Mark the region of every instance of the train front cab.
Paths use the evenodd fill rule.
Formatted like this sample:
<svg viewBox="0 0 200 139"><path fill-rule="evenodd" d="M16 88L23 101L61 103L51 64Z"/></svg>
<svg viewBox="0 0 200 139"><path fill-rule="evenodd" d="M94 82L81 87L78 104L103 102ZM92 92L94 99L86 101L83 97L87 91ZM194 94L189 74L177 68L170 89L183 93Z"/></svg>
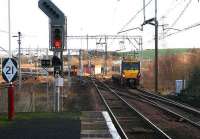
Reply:
<svg viewBox="0 0 200 139"><path fill-rule="evenodd" d="M133 88L137 88L139 86L140 76L140 62L122 62L122 68L121 83L123 85L127 85Z"/></svg>

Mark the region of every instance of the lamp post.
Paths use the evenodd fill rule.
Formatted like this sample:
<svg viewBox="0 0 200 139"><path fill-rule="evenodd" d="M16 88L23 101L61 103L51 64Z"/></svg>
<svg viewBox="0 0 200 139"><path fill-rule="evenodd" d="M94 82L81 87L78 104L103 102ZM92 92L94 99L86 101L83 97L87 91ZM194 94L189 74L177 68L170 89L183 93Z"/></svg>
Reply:
<svg viewBox="0 0 200 139"><path fill-rule="evenodd" d="M14 110L14 87L12 83L13 82L9 82L8 93L8 118L9 120L13 120L14 118L15 113ZM11 18L10 13L10 0L8 0L8 28L9 34L8 32L9 47L9 58L13 57L12 56L11 49L11 20L10 16Z"/></svg>
<svg viewBox="0 0 200 139"><path fill-rule="evenodd" d="M8 32L9 46L9 58L13 57L12 56L11 51L11 24L10 11L10 0L8 0L8 28L9 34Z"/></svg>

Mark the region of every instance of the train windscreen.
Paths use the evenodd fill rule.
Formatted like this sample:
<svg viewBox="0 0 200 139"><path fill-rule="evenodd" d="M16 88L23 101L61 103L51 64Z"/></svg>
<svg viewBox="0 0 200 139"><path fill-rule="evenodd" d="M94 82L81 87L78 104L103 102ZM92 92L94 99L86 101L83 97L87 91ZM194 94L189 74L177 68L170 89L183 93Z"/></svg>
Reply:
<svg viewBox="0 0 200 139"><path fill-rule="evenodd" d="M140 63L127 62L123 62L122 65L123 70L139 70L140 68Z"/></svg>

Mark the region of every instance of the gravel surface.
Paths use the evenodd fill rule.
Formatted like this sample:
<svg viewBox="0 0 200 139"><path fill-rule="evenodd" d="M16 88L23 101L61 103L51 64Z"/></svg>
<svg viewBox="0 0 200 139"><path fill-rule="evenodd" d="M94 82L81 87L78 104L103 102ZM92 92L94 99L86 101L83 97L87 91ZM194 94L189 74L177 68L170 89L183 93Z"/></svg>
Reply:
<svg viewBox="0 0 200 139"><path fill-rule="evenodd" d="M92 84L92 82L87 78L85 78L81 81L76 78L73 79L74 83L69 87L68 96L64 101L64 110L71 111L101 111L105 110L105 107L104 107L102 102L96 90Z"/></svg>

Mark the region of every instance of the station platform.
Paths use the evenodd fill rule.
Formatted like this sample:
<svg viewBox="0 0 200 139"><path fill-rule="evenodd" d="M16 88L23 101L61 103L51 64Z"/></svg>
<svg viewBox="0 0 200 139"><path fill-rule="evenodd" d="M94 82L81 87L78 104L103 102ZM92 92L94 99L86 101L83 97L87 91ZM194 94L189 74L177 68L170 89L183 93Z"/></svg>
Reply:
<svg viewBox="0 0 200 139"><path fill-rule="evenodd" d="M83 139L120 139L120 137L117 132L117 131L114 126L110 118L109 114L105 111L83 111L80 118L81 122L81 131L80 138Z"/></svg>
<svg viewBox="0 0 200 139"><path fill-rule="evenodd" d="M80 139L80 129L81 123L80 125L80 120L78 117L73 119L72 118L68 118L69 113L18 113L15 119L15 120L9 122L9 121L4 120L3 115L0 115L0 139L65 139L63 138L72 139Z"/></svg>
<svg viewBox="0 0 200 139"><path fill-rule="evenodd" d="M65 138L74 139L120 139L120 138L110 118L108 113L105 111L84 111L80 114L72 113L17 113L15 120L10 122L2 119L6 119L6 115L0 115L0 139L61 139Z"/></svg>

